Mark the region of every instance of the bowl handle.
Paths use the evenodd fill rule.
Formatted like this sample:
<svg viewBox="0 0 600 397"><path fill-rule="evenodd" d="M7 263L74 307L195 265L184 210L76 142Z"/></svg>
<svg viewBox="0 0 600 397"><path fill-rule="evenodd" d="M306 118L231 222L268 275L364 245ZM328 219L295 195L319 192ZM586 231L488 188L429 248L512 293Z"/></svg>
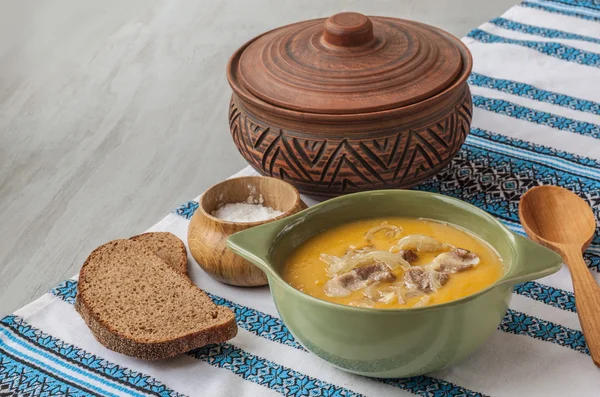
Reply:
<svg viewBox="0 0 600 397"><path fill-rule="evenodd" d="M517 234L513 233L516 255L515 262L507 275L502 280L500 284L509 284L513 285L547 276L556 272L561 268L563 262L562 257L553 251L529 239Z"/></svg>
<svg viewBox="0 0 600 397"><path fill-rule="evenodd" d="M240 256L255 265L268 275L273 274L273 270L270 264L269 257L273 242L285 225L285 219L273 222L258 226L253 227L233 234L227 238L227 247L236 254Z"/></svg>

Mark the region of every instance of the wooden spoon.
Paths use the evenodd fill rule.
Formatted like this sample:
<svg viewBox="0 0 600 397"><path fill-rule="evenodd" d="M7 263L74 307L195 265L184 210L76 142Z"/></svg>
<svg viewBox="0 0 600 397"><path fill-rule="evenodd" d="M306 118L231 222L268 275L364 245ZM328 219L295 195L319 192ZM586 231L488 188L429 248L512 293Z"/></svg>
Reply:
<svg viewBox="0 0 600 397"><path fill-rule="evenodd" d="M589 245L595 233L596 223L594 215L588 204L578 196L568 190L554 186L540 186L531 189L523 195L520 201L519 216L522 224L528 236L533 240L553 250L562 256L570 271L574 288L577 311L583 331L593 362L600 367L600 288L588 269L581 254Z"/></svg>

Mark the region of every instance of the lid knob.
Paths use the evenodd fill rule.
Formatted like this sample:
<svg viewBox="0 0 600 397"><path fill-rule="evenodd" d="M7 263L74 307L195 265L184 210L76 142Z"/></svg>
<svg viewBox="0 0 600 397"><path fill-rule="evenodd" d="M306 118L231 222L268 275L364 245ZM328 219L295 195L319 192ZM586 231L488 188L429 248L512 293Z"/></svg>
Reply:
<svg viewBox="0 0 600 397"><path fill-rule="evenodd" d="M325 23L325 28L323 36L325 41L331 45L349 47L361 46L372 41L374 37L373 32L373 25L370 19L363 14L352 12L342 12L334 15L328 18Z"/></svg>

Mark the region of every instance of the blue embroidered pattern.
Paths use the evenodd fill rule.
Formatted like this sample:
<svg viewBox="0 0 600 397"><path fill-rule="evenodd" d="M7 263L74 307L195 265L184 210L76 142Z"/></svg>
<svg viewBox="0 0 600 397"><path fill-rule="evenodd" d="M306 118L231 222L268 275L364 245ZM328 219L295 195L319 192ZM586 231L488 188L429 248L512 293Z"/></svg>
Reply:
<svg viewBox="0 0 600 397"><path fill-rule="evenodd" d="M468 34L468 36L483 43L503 43L519 45L539 52L545 55L559 59L587 66L596 67L600 67L600 54L586 51L554 42L548 42L524 40L511 39L488 33L479 29L475 29Z"/></svg>
<svg viewBox="0 0 600 397"><path fill-rule="evenodd" d="M600 169L600 161L594 159L573 154L568 152L545 146L531 143L526 141L509 137L499 134L477 128L472 128L469 134L475 136L488 140L488 141L498 143L504 146L509 146L522 151L534 153L539 153L561 159L571 163L597 169Z"/></svg>
<svg viewBox="0 0 600 397"><path fill-rule="evenodd" d="M412 377L395 379L380 379L381 382L405 390L409 391L416 395L423 396L446 397L444 396L478 397L487 397L484 394L460 387L448 382L427 376L416 376Z"/></svg>
<svg viewBox="0 0 600 397"><path fill-rule="evenodd" d="M199 205L199 203L195 201L189 201L176 209L172 212L184 218L189 220L197 209Z"/></svg>
<svg viewBox="0 0 600 397"><path fill-rule="evenodd" d="M228 343L218 345L211 345L191 351L189 355L217 367L226 369L247 380L269 388L286 396L328 396L333 397L356 396L363 396L348 389L333 385L270 361L248 353Z"/></svg>
<svg viewBox="0 0 600 397"><path fill-rule="evenodd" d="M71 363L114 381L141 391L163 397L178 397L182 395L168 388L155 379L147 375L136 372L105 360L43 332L33 327L17 316L10 315L0 321L4 325L13 330L34 345L46 351L56 355ZM60 289L55 288L52 293L69 303L73 304L76 291L77 282L73 280L68 280L60 284L64 287Z"/></svg>
<svg viewBox="0 0 600 397"><path fill-rule="evenodd" d="M277 391L286 396L334 396L359 395L351 391L328 384L324 387L323 382L319 380L300 373L267 360L257 357L229 344L213 345L188 353L213 365L230 370L243 378L268 387ZM381 382L423 397L446 396L486 397L483 394L469 390L445 381L427 376L417 376L408 378L396 379L377 379Z"/></svg>
<svg viewBox="0 0 600 397"><path fill-rule="evenodd" d="M551 13L561 14L564 15L592 21L600 21L600 17L598 17L581 12L561 9L556 8L549 6L539 4L528 1L525 1L520 4L520 6L539 10Z"/></svg>
<svg viewBox="0 0 600 397"><path fill-rule="evenodd" d="M579 7L584 7L598 11L600 11L600 4L598 1L594 0L546 0L548 1L556 3L569 5Z"/></svg>
<svg viewBox="0 0 600 397"><path fill-rule="evenodd" d="M515 286L515 293L543 302L548 305L567 311L576 312L576 310L574 294L570 292L541 284L536 282L526 282Z"/></svg>
<svg viewBox="0 0 600 397"><path fill-rule="evenodd" d="M544 341L555 343L569 348L584 354L590 354L582 332L577 330L571 329L552 322L527 315L524 313L509 309L505 317L499 327L502 331L519 335L526 335Z"/></svg>
<svg viewBox="0 0 600 397"><path fill-rule="evenodd" d="M33 366L4 351L0 347L0 396L35 396L46 397L59 396L82 397L96 396L96 395L81 389L76 386L51 375L42 369Z"/></svg>
<svg viewBox="0 0 600 397"><path fill-rule="evenodd" d="M70 304L74 305L75 303L77 291L77 280L67 279L59 284L59 285L48 292L60 298L64 301Z"/></svg>
<svg viewBox="0 0 600 397"><path fill-rule="evenodd" d="M301 350L305 350L303 346L298 343L293 337L283 322L277 318L255 310L248 307L242 306L224 298L206 292L215 304L227 307L234 311L238 326L258 336Z"/></svg>
<svg viewBox="0 0 600 397"><path fill-rule="evenodd" d="M64 281L50 291L50 293L62 299L66 302L70 304L75 304L76 295L77 291L76 286L77 288L77 281L69 279Z"/></svg>
<svg viewBox="0 0 600 397"><path fill-rule="evenodd" d="M600 125L572 119L550 113L543 112L500 99L490 98L477 95L473 95L473 105L478 108L504 115L510 117L527 121L557 129L567 131L600 139Z"/></svg>
<svg viewBox="0 0 600 397"><path fill-rule="evenodd" d="M577 40L595 43L600 43L600 39L554 29L525 24L499 17L493 19L489 22L507 30L511 30L527 34L535 35L543 37L564 39Z"/></svg>
<svg viewBox="0 0 600 397"><path fill-rule="evenodd" d="M476 73L472 73L468 80L470 85L492 89L510 94L519 96L530 99L555 105L574 110L584 112L600 115L600 103L590 101L541 89L537 87L528 84L502 79L495 78Z"/></svg>

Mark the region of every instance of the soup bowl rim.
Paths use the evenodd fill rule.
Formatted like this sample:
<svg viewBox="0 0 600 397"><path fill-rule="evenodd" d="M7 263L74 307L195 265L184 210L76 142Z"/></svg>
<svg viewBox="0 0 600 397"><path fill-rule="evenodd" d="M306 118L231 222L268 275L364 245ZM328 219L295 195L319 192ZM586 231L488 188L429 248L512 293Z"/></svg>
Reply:
<svg viewBox="0 0 600 397"><path fill-rule="evenodd" d="M307 299L315 303L333 308L363 313L376 313L386 315L395 315L401 313L413 313L438 310L468 302L477 298L498 287L517 284L525 279L531 280L554 273L559 270L562 265L562 257L545 247L513 232L492 215L476 206L456 198L441 194L431 192L397 189L387 189L354 193L330 199L314 205L304 210L290 216L234 234L228 238L227 246L235 252L260 267L267 275L269 282L275 281L287 291L302 299ZM288 283L272 265L272 254L279 241L289 232L289 228L294 226L294 222L301 221L308 213L311 217L322 208L335 205L341 201L365 196L384 195L394 194L406 194L420 196L430 196L449 202L454 206L461 207L475 216L485 218L493 223L502 233L509 245L512 262L510 268L504 270L504 275L488 286L476 292L463 297L446 302L418 307L394 308L369 308L359 307L333 302L310 295L297 289ZM523 245L535 246L540 251L545 251L555 260L541 270L519 275L511 275L512 271L520 266L518 258L520 249ZM279 230L274 238L265 258L253 255L236 244L236 236L248 233L256 233L271 228ZM467 227L447 222L451 226L466 230L496 250L494 246ZM428 220L446 222L433 217ZM369 219L357 217L356 220Z"/></svg>

